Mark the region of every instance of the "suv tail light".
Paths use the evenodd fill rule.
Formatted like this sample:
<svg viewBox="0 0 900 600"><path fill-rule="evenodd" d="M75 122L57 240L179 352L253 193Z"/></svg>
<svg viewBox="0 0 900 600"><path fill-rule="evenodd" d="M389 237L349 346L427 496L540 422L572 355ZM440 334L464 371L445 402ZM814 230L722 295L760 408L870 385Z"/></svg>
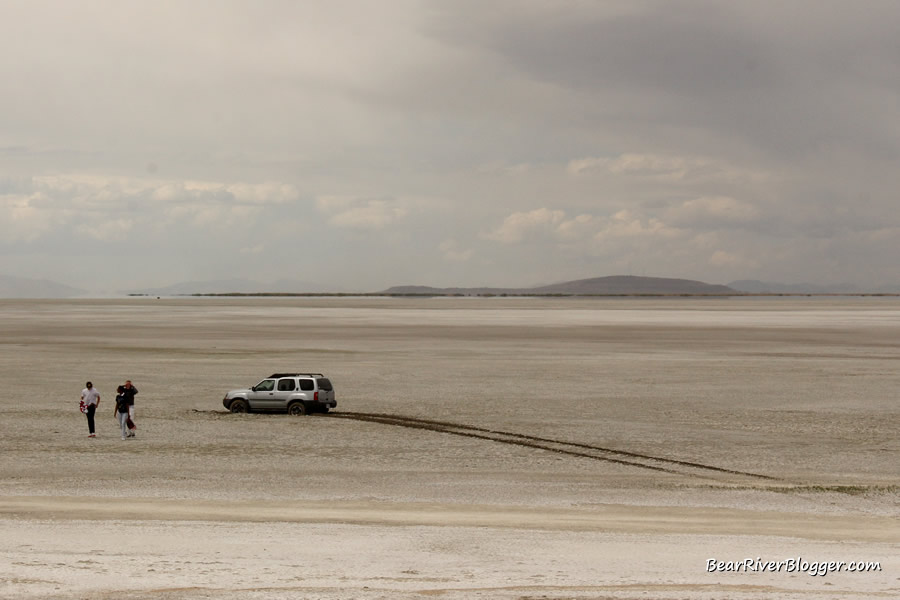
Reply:
<svg viewBox="0 0 900 600"><path fill-rule="evenodd" d="M319 394L317 390L315 393L314 391L314 401L318 401L320 399L318 398Z"/></svg>

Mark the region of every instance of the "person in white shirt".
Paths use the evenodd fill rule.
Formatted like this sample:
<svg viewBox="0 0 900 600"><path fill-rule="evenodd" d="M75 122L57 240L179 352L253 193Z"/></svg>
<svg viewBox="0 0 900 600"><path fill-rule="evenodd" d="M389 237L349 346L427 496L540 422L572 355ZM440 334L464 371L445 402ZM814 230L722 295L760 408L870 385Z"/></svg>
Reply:
<svg viewBox="0 0 900 600"><path fill-rule="evenodd" d="M87 409L86 413L89 430L89 437L92 438L96 437L95 430L95 423L94 416L100 401L100 393L93 387L92 382L88 381L85 388L81 391L81 401L86 405Z"/></svg>

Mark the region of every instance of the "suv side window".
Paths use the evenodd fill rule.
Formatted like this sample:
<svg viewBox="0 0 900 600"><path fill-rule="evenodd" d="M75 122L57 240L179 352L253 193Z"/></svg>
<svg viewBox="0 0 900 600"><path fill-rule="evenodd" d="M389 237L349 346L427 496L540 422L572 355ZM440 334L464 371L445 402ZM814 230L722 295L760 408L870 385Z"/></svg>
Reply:
<svg viewBox="0 0 900 600"><path fill-rule="evenodd" d="M300 390L305 391L313 391L315 388L313 380L309 379L299 379Z"/></svg>
<svg viewBox="0 0 900 600"><path fill-rule="evenodd" d="M275 380L271 379L267 379L262 381L255 386L255 391L273 391L275 384Z"/></svg>
<svg viewBox="0 0 900 600"><path fill-rule="evenodd" d="M295 381L292 379L280 379L277 386L278 391L293 391L295 388Z"/></svg>

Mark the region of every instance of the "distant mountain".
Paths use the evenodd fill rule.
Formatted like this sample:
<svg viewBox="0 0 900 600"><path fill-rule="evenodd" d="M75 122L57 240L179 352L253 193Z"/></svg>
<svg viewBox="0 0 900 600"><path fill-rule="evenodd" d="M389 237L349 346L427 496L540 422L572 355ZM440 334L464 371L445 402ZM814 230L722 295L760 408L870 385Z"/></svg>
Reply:
<svg viewBox="0 0 900 600"><path fill-rule="evenodd" d="M682 279L628 276L610 276L578 280L563 283L533 288L535 293L616 294L732 294L736 291L724 285L709 284L699 281Z"/></svg>
<svg viewBox="0 0 900 600"><path fill-rule="evenodd" d="M736 290L747 293L766 293L779 294L783 293L800 294L838 294L845 293L849 294L862 293L861 289L851 284L843 284L821 285L805 283L785 283L765 282L757 280L737 280L727 285Z"/></svg>
<svg viewBox="0 0 900 600"><path fill-rule="evenodd" d="M0 275L0 298L32 298L36 299L51 298L68 298L89 294L85 290L47 280L40 280Z"/></svg>
<svg viewBox="0 0 900 600"><path fill-rule="evenodd" d="M135 295L173 296L178 295L209 294L227 294L231 293L242 294L277 293L307 293L334 292L342 290L329 289L325 286L313 283L283 279L271 283L267 283L238 278L234 279L182 282L162 287L128 290L120 293Z"/></svg>
<svg viewBox="0 0 900 600"><path fill-rule="evenodd" d="M738 293L728 286L709 284L694 280L648 277L626 276L609 276L578 280L530 288L437 288L425 286L394 286L381 293L397 295L409 294L426 295L498 295L502 294L523 295L638 295L642 294L653 295L676 295L685 294L732 295Z"/></svg>

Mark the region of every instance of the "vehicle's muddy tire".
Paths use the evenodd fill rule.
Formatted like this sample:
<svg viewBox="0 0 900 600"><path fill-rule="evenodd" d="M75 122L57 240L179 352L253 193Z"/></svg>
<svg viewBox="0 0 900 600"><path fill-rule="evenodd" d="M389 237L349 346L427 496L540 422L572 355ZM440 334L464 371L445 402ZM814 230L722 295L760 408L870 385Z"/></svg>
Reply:
<svg viewBox="0 0 900 600"><path fill-rule="evenodd" d="M295 416L302 416L308 414L308 410L306 406L303 402L293 402L287 407L288 414Z"/></svg>
<svg viewBox="0 0 900 600"><path fill-rule="evenodd" d="M330 408L331 407L326 406L322 406L320 409L321 412L326 414L329 412Z"/></svg>
<svg viewBox="0 0 900 600"><path fill-rule="evenodd" d="M229 409L231 413L248 413L248 406L246 401L242 399L234 399L230 405Z"/></svg>

